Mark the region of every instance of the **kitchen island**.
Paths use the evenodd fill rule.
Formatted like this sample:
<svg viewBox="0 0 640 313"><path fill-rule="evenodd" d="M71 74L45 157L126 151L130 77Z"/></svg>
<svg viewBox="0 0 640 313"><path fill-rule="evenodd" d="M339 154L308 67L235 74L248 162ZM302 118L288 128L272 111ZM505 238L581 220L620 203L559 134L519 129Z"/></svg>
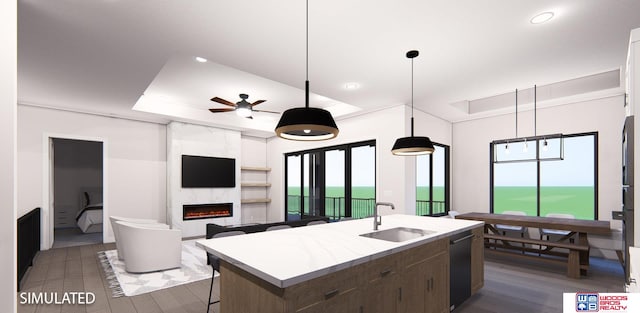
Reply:
<svg viewBox="0 0 640 313"><path fill-rule="evenodd" d="M471 259L471 289L473 294L483 286L483 222L402 215L383 216L379 232L399 228L424 231L412 239L404 238L399 242L361 236L373 232L373 218L317 225L267 232L198 241L198 245L221 259L220 298L221 312L386 312L449 312L449 237L468 231L472 234Z"/></svg>

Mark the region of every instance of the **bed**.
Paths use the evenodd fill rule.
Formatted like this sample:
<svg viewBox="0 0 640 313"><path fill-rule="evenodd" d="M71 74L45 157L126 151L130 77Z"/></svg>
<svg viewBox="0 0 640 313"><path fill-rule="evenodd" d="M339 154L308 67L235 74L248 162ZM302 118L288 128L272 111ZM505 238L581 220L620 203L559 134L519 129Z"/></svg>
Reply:
<svg viewBox="0 0 640 313"><path fill-rule="evenodd" d="M77 226L81 229L83 233L88 233L103 232L103 206L102 202L96 203L92 203L92 198L88 192L84 192L83 195L82 208L76 216L76 222Z"/></svg>

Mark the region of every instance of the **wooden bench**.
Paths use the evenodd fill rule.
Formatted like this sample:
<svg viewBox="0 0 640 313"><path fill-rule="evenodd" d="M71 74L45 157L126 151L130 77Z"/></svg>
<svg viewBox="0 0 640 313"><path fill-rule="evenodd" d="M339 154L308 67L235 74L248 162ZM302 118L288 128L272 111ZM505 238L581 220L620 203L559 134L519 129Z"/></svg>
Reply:
<svg viewBox="0 0 640 313"><path fill-rule="evenodd" d="M581 270L588 270L588 262L581 262L580 257L581 252L589 252L590 246L581 244L551 241L517 237L513 237L484 233L485 243L485 247L490 248L497 248L487 250L492 253L527 258L532 258L551 263L567 264L567 276L571 278L580 278ZM569 252L553 251L554 248L567 249ZM537 245L539 248L526 247L525 245ZM519 245L512 244L517 242Z"/></svg>

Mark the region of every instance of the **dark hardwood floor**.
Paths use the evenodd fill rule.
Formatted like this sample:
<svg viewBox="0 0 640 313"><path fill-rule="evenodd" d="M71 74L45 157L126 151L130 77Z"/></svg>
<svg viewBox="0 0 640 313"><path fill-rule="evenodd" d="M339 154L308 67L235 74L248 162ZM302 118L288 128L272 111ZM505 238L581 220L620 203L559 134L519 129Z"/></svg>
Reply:
<svg viewBox="0 0 640 313"><path fill-rule="evenodd" d="M115 249L114 244L97 244L84 246L55 249L40 252L24 280L22 292L49 292L82 291L93 292L96 296L96 302L90 305L18 305L18 313L50 312L63 313L67 312L78 313L108 312L117 313L150 313L154 312L171 313L192 312L205 313L210 280L204 280L133 297L112 298L105 275L97 256L98 251ZM544 263L514 261L496 257L487 259L485 265L485 286L481 291L455 310L456 313L516 312L562 312L562 293L582 291L615 292L623 292L623 274L620 265L615 261L594 259L588 276L578 280L566 278L564 267L554 267ZM218 297L218 288L217 283L214 287L214 299ZM214 311L219 313L218 305L214 305Z"/></svg>

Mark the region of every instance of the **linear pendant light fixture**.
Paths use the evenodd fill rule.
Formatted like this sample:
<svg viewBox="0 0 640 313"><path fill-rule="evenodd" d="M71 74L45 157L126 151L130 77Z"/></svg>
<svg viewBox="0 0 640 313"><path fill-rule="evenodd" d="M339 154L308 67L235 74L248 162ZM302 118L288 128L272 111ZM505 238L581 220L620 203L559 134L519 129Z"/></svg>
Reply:
<svg viewBox="0 0 640 313"><path fill-rule="evenodd" d="M537 85L533 86L533 136L527 137L518 137L518 88L515 92L516 96L516 107L515 111L516 121L516 137L511 139L493 140L492 144L494 148L493 153L493 163L500 163L526 162L547 161L556 161L564 159L564 137L562 133L545 135L537 135ZM521 142L523 143L522 153L515 152L514 154L509 156L510 145L514 145ZM534 149L535 155L529 154L529 144ZM551 142L559 150L551 152ZM504 146L504 153L500 153L498 147Z"/></svg>
<svg viewBox="0 0 640 313"><path fill-rule="evenodd" d="M305 93L305 107L292 108L284 111L275 129L275 133L279 137L290 140L309 141L327 140L334 138L338 135L339 130L330 112L320 108L315 108L309 107L309 103L308 56L308 32L308 22L309 18L308 9L308 0L306 2L306 70Z"/></svg>
<svg viewBox="0 0 640 313"><path fill-rule="evenodd" d="M515 137L517 140L518 136L518 90L516 87L515 92ZM505 154L509 154L510 153L509 146L509 142L508 139L505 145Z"/></svg>
<svg viewBox="0 0 640 313"><path fill-rule="evenodd" d="M420 53L416 50L411 50L406 53L407 58L411 59L411 133L411 137L403 137L397 139L392 149L393 155L408 156L430 154L434 152L434 147L431 141L428 137L420 136L414 136L414 128L413 105L413 59L417 57Z"/></svg>

